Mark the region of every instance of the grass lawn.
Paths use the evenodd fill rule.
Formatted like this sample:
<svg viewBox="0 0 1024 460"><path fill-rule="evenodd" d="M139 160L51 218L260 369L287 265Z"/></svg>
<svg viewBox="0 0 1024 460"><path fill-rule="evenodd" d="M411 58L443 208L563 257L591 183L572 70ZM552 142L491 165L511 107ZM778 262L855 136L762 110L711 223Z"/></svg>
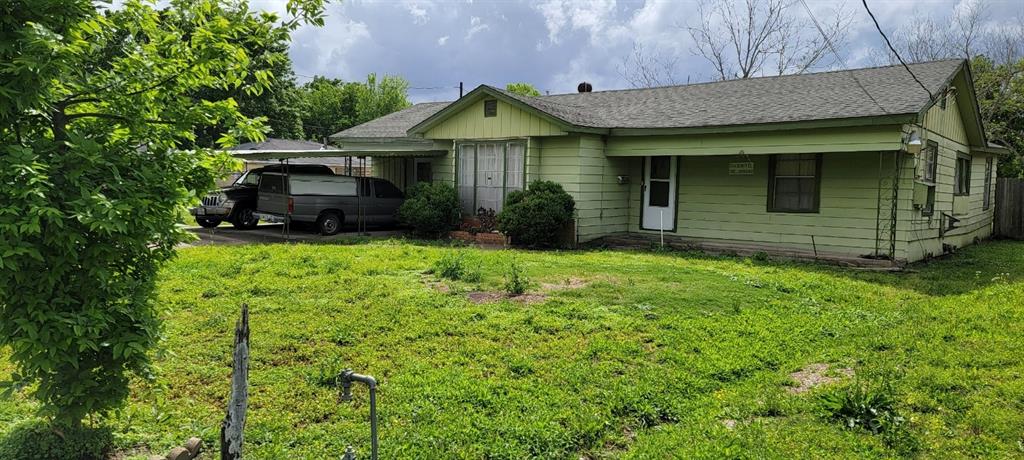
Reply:
<svg viewBox="0 0 1024 460"><path fill-rule="evenodd" d="M167 311L165 347L155 355L160 375L155 383L136 382L129 405L111 419L121 448L144 447L163 452L193 435L214 441L228 393L232 331L240 302L251 305L252 353L247 459L338 458L349 443L368 457L368 400L365 387L356 386L354 403L340 403L332 377L345 366L378 377L382 458L757 458L890 457L909 453L931 457L1022 457L1024 439L1024 243L984 243L950 258L912 267L908 273L857 272L833 267L676 253L487 251L392 241L349 245L259 245L187 248L160 275L159 302ZM907 420L896 437L845 428L822 409L821 394L841 394L852 384L894 397L896 412ZM533 303L505 300L475 303L466 294L471 291L501 291L503 273L514 258L532 282ZM453 250L483 272L480 282L442 281L425 272ZM0 433L32 413L33 404L23 397L0 401ZM829 364L818 380L836 380L804 392L791 373ZM0 360L0 379L12 369Z"/></svg>

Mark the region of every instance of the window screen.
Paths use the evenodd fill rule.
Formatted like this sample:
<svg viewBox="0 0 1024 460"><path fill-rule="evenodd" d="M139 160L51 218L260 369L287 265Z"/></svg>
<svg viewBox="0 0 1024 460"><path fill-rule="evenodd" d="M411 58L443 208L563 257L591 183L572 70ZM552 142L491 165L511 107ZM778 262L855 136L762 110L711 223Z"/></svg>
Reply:
<svg viewBox="0 0 1024 460"><path fill-rule="evenodd" d="M924 181L934 183L936 175L938 155L938 144L933 141L928 141L924 150L922 150L922 169L921 176Z"/></svg>
<svg viewBox="0 0 1024 460"><path fill-rule="evenodd" d="M460 145L457 168L458 170L458 189L460 202L462 206L463 215L475 215L475 199L476 145L472 144Z"/></svg>
<svg viewBox="0 0 1024 460"><path fill-rule="evenodd" d="M818 212L819 194L818 179L820 163L820 154L793 154L791 155L773 155L771 159L769 185L769 211L784 212Z"/></svg>
<svg viewBox="0 0 1024 460"><path fill-rule="evenodd" d="M962 196L969 195L970 187L970 174L971 158L961 153L957 158L955 173L955 184L954 191L955 195Z"/></svg>
<svg viewBox="0 0 1024 460"><path fill-rule="evenodd" d="M525 158L525 144L519 143L510 143L507 147L505 162L505 184L506 194L511 191L523 189Z"/></svg>

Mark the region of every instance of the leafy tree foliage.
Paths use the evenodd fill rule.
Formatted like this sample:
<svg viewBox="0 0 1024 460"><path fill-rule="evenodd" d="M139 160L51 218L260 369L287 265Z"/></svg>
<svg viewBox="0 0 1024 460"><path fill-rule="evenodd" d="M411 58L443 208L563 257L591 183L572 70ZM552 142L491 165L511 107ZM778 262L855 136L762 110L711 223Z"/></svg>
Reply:
<svg viewBox="0 0 1024 460"><path fill-rule="evenodd" d="M235 42L244 49L249 59L248 72L241 85L224 88L203 88L197 91L194 97L198 100L216 100L235 99L241 114L250 118L261 117L268 130L266 136L287 139L303 139L300 101L296 88L292 66L288 52L290 41L290 27L278 24L278 18L273 14L251 12L246 4L225 5L223 17L247 29L247 34L238 36ZM215 141L227 130L225 126L218 125L200 130L196 144L205 147L215 146ZM262 85L264 90L256 92L247 90L255 85ZM191 24L186 22L180 26L190 33Z"/></svg>
<svg viewBox="0 0 1024 460"><path fill-rule="evenodd" d="M301 114L305 138L313 140L320 140L337 132L410 106L407 96L408 82L400 77L394 76L385 76L378 84L375 73L367 77L367 82L350 82L318 76L300 87L298 92L302 107Z"/></svg>
<svg viewBox="0 0 1024 460"><path fill-rule="evenodd" d="M385 76L378 81L376 74L370 74L364 83L357 87L357 101L356 106L357 124L372 120L405 108L410 105L407 99L408 83L405 79L395 76Z"/></svg>
<svg viewBox="0 0 1024 460"><path fill-rule="evenodd" d="M185 205L210 188L214 178L231 160L206 148L194 148L197 132L214 125L223 129L216 142L225 147L243 138L261 138L264 125L241 114L237 100L222 95L196 101L196 95L237 91L254 97L273 85L274 73L264 67L254 70L249 48L273 47L281 37L264 29L278 19L268 15L257 21L237 20L246 3L226 0L172 0L162 12L139 0L129 0L117 11L102 12L89 0L9 0L0 5L0 198L0 345L9 347L17 370L5 385L7 393L28 387L41 403L41 412L65 424L77 424L85 415L109 410L124 402L130 375L149 375L148 352L158 340L161 326L153 299L154 279L158 269L189 236L175 224ZM290 18L281 25L289 31L303 22L322 24L322 0L291 0L288 4ZM247 45L239 42L238 36L257 40Z"/></svg>
<svg viewBox="0 0 1024 460"><path fill-rule="evenodd" d="M521 95L526 96L540 96L541 92L537 88L532 85L528 83L520 82L515 83L510 83L506 85L506 90L512 93Z"/></svg>
<svg viewBox="0 0 1024 460"><path fill-rule="evenodd" d="M1024 166L1021 159L1024 154L1024 58L1012 62L998 63L986 56L982 55L972 59L972 71L976 91L978 96L987 136L991 140L1008 147L1012 153L1011 157L1001 159L998 163L998 176L1003 177L1024 177Z"/></svg>

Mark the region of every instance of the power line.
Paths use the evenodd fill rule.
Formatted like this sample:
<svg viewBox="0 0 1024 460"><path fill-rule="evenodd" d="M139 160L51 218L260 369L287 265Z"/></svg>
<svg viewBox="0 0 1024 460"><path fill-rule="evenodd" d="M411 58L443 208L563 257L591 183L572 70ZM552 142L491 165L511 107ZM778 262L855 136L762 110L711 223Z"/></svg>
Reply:
<svg viewBox="0 0 1024 460"><path fill-rule="evenodd" d="M849 71L844 58L839 54L831 40L825 32L823 28L819 23L811 10L805 0L800 0L801 3L818 31L821 35L829 49L837 59L839 63L844 70ZM853 72L846 72L852 78L855 83L868 98L886 114L890 112L876 100L866 89Z"/></svg>
<svg viewBox="0 0 1024 460"><path fill-rule="evenodd" d="M935 97L931 92L918 78L911 70L907 64L899 54L887 36L882 30L876 18L869 8L866 0L862 0L863 5L873 21L876 28L881 35L891 51L907 71L913 78L929 96L930 101L935 99Z"/></svg>

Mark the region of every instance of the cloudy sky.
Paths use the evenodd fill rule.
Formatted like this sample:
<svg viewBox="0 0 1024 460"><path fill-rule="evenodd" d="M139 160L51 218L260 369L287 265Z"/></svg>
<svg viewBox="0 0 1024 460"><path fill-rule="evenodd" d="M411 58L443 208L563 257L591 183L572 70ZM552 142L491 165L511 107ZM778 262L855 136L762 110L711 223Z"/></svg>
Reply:
<svg viewBox="0 0 1024 460"><path fill-rule="evenodd" d="M647 50L678 59L676 81L707 81L714 76L707 62L693 54L693 42L685 27L696 22L696 0L537 0L533 1L447 0L348 0L343 2L333 1L327 8L326 26L319 28L307 26L294 33L291 54L299 83L318 75L360 81L368 73L403 75L411 84L410 95L413 102L451 100L458 96L458 82L465 82L467 91L482 83L500 86L521 80L553 94L574 91L579 81L590 81L596 90L630 87L621 74L622 61L638 42ZM840 5L853 14L850 36L841 51L848 67L872 65L872 51L885 46L859 1L806 0L817 18L824 21ZM946 18L964 0L867 0L887 34L925 15ZM989 20L994 22L1022 16L1023 0L989 0ZM251 0L253 7L281 11L284 0Z"/></svg>

